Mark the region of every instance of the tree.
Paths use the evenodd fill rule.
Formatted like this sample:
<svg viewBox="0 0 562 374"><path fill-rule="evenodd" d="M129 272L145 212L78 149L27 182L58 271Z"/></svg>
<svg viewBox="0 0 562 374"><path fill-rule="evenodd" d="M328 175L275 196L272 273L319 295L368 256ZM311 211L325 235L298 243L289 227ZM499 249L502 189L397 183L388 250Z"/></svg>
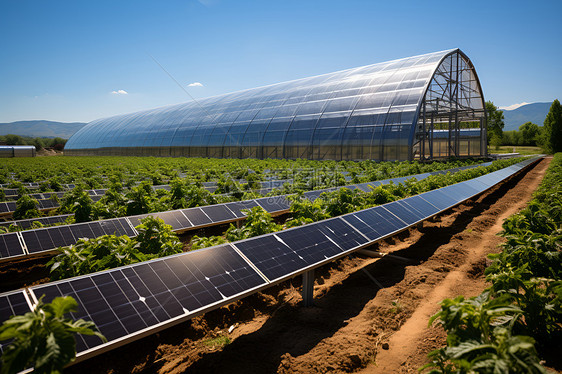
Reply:
<svg viewBox="0 0 562 374"><path fill-rule="evenodd" d="M531 122L527 122L519 127L519 131L521 136L520 139L520 145L536 145L537 137L540 132L539 126Z"/></svg>
<svg viewBox="0 0 562 374"><path fill-rule="evenodd" d="M544 123L542 137L542 144L546 151L550 153L554 153L562 151L562 108L558 99L554 100L546 117Z"/></svg>
<svg viewBox="0 0 562 374"><path fill-rule="evenodd" d="M504 122L504 118L503 111L499 110L491 101L486 101L487 121L487 133L488 143L490 143L490 139L497 135L501 141L503 134Z"/></svg>

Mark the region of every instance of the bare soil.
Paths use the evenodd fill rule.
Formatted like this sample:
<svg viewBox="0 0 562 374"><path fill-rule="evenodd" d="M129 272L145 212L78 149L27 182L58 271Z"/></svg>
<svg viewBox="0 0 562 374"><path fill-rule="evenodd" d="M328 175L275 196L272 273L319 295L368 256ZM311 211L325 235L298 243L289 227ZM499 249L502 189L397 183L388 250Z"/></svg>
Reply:
<svg viewBox="0 0 562 374"><path fill-rule="evenodd" d="M439 327L428 327L428 320L439 308L440 300L460 295L475 296L487 286L483 274L487 264L487 254L499 251L501 225L504 219L525 207L544 175L550 159L545 159L532 169L474 199L445 212L415 229L410 229L368 249L392 255L380 258L352 255L316 270L315 306L307 308L301 306L300 276L291 280L204 315L67 368L69 373L274 373L319 373L330 372L399 373L414 372L425 363L427 353L445 344L445 333Z"/></svg>

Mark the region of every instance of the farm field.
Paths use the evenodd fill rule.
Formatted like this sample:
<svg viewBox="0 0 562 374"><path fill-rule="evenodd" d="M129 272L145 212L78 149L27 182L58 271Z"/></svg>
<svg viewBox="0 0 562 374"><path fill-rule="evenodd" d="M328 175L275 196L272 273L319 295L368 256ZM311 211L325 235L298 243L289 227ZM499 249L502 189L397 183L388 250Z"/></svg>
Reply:
<svg viewBox="0 0 562 374"><path fill-rule="evenodd" d="M272 196L404 176L481 163L482 161L470 160L422 164L417 162L348 162L318 161L196 159L123 157L66 157L58 158L12 159L0 165L0 201L11 201L13 208L5 207L4 219L29 219L80 212L78 216L64 218L66 223L81 222L228 202L251 199L263 195ZM44 197L40 205L32 199L39 193Z"/></svg>
<svg viewBox="0 0 562 374"><path fill-rule="evenodd" d="M539 154L543 153L542 147L530 146L500 146L497 150L496 147L488 146L488 152L492 154L497 153L518 153L522 155L528 155Z"/></svg>
<svg viewBox="0 0 562 374"><path fill-rule="evenodd" d="M70 372L105 372L109 373L144 372L178 373L183 372L246 372L250 366L254 372L290 372L359 371L368 373L385 372L413 372L427 361L426 353L444 344L445 338L443 331L437 328L427 328L427 319L438 310L438 302L445 297L453 297L461 293L468 297L480 293L486 286L483 274L486 263L486 254L498 251L497 245L503 240L498 235L503 219L524 208L543 177L550 160L546 159L524 175L497 187L477 198L444 213L420 229L412 229L378 245L378 251L404 257L406 261L388 257L377 259L355 256L340 260L317 271L315 290L316 304L311 308L301 308L298 278L168 330L71 367ZM380 290L365 272L376 278L384 287ZM560 368L560 362L547 361L547 366Z"/></svg>
<svg viewBox="0 0 562 374"><path fill-rule="evenodd" d="M409 316L418 313L415 288L422 283L430 285L434 292L442 288L440 281L430 270L440 273L475 272L475 260L472 256L482 257L491 250L466 251L463 247L445 248L445 255L432 259L441 249L440 243L466 242L469 246L493 241L484 235L491 235L503 219L525 206L527 200L507 203L510 207L508 211L497 213L504 205L491 209L514 190L525 188L521 184L529 184L529 196L539 183L548 162L543 160L539 165L477 198L445 212L418 228L409 230L371 247L379 252L393 254L377 259L353 255L324 266L316 271L316 305L310 309L300 306L300 277L298 277L180 325L183 330L180 336L173 337L175 343L163 343L160 338L180 328L170 329L116 350L127 352L140 342L157 339L157 345L145 361L130 357L136 368L126 367L122 372L142 370L167 372L165 367L173 367L172 373L187 369L197 372L223 371L214 360L211 366L205 366L207 354L227 355L238 343L245 347L246 338L267 333L278 316L285 315L289 319L274 329L274 333L295 341L296 346L291 348L289 341L282 342L278 353L284 353L280 359L273 358L262 371L299 372L370 369L369 363L376 362L375 368L384 367L384 353L411 340L411 328L402 342L389 344L389 337ZM269 232L281 230L283 224L293 227L391 201L481 175L483 168L461 171L454 175L437 175L422 181L378 187L370 192L336 192L325 195L315 202L295 200L287 217L280 217L273 221L259 212L249 212L246 224L237 228L232 226L226 230L226 240L234 241L261 234L256 226ZM45 262L31 260L4 266L0 270L0 276L12 278L12 274L19 272L21 285L39 284L49 280ZM408 284L416 286L398 291L399 297L390 300L389 310L385 310L378 295L384 295L407 279L409 272L415 274ZM201 236L211 241L197 248L218 244L215 239L225 238L225 228L217 227ZM86 370L83 365L93 365L103 372L120 372L121 368L97 366L98 357L76 365L72 370ZM195 248L192 236L180 235L184 250ZM472 238L456 231L459 224L464 225L467 234L482 232L483 236ZM366 310L373 322L369 322L361 316L373 301L378 313ZM362 327L355 326L352 338L345 327L357 319ZM324 318L332 334L316 331ZM370 326L365 341L357 338L365 324ZM325 366L329 362L316 356L325 354L338 360ZM299 343L310 332L316 343ZM395 357L401 357L400 353L391 355L390 367L396 367ZM356 341L359 345L354 345L351 354L345 342ZM335 344L341 347L342 354L336 354L330 347ZM495 168L515 162L504 160L497 163ZM362 302L365 307L360 310L351 296ZM373 346L361 345L376 336ZM481 223L476 228L470 227L472 219ZM446 290L455 288L447 284L449 276L444 277ZM366 279L365 288L358 284L362 278ZM346 284L351 284L351 290L339 288ZM302 331L293 330L292 323L300 327ZM436 267L434 260L446 262ZM362 353L356 355L357 347L362 347ZM353 307L354 312L343 306L348 304ZM443 296L441 291L432 297L437 298ZM311 217L301 212L315 212ZM355 293L356 286L360 289L361 296ZM476 212L477 218L465 211ZM426 269L426 263L431 263L431 269ZM470 297L470 289L463 293ZM330 299L335 295L343 299ZM440 299L432 303L435 308ZM309 349L302 351L302 344ZM469 261L468 269L463 261ZM330 341L337 336L340 340Z"/></svg>

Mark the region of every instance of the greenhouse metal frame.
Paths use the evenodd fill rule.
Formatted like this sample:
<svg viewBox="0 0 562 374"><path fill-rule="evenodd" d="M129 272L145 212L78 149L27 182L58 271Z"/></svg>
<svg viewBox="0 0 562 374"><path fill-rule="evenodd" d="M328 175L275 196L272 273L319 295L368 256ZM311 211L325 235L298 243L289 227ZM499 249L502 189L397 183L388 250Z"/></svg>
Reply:
<svg viewBox="0 0 562 374"><path fill-rule="evenodd" d="M120 155L189 157L359 160L393 161L398 160L429 160L452 157L486 157L486 116L484 98L476 72L469 58L459 48L376 64L212 97L186 103L92 121L70 138L65 147L65 155Z"/></svg>

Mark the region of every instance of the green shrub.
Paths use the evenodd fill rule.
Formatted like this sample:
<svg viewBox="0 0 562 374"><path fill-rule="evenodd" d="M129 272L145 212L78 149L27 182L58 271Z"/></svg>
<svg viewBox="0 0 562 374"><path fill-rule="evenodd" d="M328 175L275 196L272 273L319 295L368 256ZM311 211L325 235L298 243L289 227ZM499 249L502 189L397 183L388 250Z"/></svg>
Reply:
<svg viewBox="0 0 562 374"><path fill-rule="evenodd" d="M16 203L16 209L13 214L13 219L16 220L34 218L38 217L41 215L38 209L38 204L37 200L27 195L24 195L18 199Z"/></svg>

